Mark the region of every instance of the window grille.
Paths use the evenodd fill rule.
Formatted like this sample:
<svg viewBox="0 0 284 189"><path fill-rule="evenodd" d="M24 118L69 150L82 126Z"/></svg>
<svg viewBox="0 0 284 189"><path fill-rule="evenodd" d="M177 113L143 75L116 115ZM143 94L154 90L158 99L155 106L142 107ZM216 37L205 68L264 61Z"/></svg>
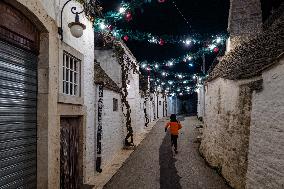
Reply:
<svg viewBox="0 0 284 189"><path fill-rule="evenodd" d="M80 97L80 74L81 60L80 60L72 55L64 51L63 54L63 94Z"/></svg>

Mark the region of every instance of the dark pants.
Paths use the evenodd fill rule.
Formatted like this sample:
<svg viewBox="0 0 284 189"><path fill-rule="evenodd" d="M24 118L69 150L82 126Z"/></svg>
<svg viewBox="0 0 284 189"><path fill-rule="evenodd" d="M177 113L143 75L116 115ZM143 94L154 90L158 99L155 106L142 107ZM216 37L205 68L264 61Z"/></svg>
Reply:
<svg viewBox="0 0 284 189"><path fill-rule="evenodd" d="M173 147L174 145L175 150L177 150L177 143L178 135L171 135L171 143Z"/></svg>

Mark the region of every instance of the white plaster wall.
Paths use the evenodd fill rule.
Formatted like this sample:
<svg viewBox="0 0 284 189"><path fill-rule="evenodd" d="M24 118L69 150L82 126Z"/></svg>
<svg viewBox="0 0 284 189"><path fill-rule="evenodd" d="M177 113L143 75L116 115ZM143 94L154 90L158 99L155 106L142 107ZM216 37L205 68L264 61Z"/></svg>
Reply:
<svg viewBox="0 0 284 189"><path fill-rule="evenodd" d="M203 84L200 88L199 86L198 93L198 100L197 111L198 117L204 117L205 111L205 92Z"/></svg>
<svg viewBox="0 0 284 189"><path fill-rule="evenodd" d="M158 94L158 116L159 118L163 118L164 117L166 112L164 108L164 104L163 106L165 100L166 99L164 99L162 94ZM164 110L164 115L163 113Z"/></svg>
<svg viewBox="0 0 284 189"><path fill-rule="evenodd" d="M102 126L103 130L102 147L102 169L104 169L115 157L119 151L123 148L124 142L123 128L124 128L123 122L123 118L121 114L121 104L120 95L117 93L106 89L104 90L103 105ZM118 100L118 111L113 111L113 98L119 99Z"/></svg>
<svg viewBox="0 0 284 189"><path fill-rule="evenodd" d="M55 20L57 20L57 15L59 14L59 10L62 10L58 8L60 7L58 7L60 2L59 0L40 0L45 10L48 12L49 16Z"/></svg>
<svg viewBox="0 0 284 189"><path fill-rule="evenodd" d="M244 126L240 125L240 112L243 110L239 110L239 98L240 90L239 83L232 81L219 78L206 84L205 109L204 126L202 140L200 150L210 165L218 167L222 170L222 174L234 188L240 188L245 179L242 176L244 170L240 168L244 168L246 164L246 159L239 155L246 152L246 146Z"/></svg>
<svg viewBox="0 0 284 189"><path fill-rule="evenodd" d="M276 66L262 73L263 81L263 91L253 93L251 122L249 146L247 181L247 189L284 189L284 58Z"/></svg>
<svg viewBox="0 0 284 189"><path fill-rule="evenodd" d="M82 37L78 39L72 36L69 28L67 23L74 22L75 18L75 15L71 13L71 7L77 7L78 11L82 10L82 5L74 1L72 1L65 6L63 13L63 21L62 19L64 42L84 55L83 68L84 75L81 82L84 83L83 93L84 95L84 105L86 108L86 135L85 142L86 148L84 156L84 180L87 181L94 176L95 164L94 166L95 158L94 143L95 139L94 134L95 134L94 123L95 112L94 103L94 99L95 89L93 84L94 66L93 67L94 59L94 34L91 22L85 17L84 13L80 15L80 21L86 25L86 29L85 29ZM56 0L40 0L51 18L52 17L55 21L59 27L61 23L60 16L60 12L63 6L66 1Z"/></svg>
<svg viewBox="0 0 284 189"><path fill-rule="evenodd" d="M145 123L144 119L140 119L143 117L144 117L144 112L140 105L140 100L141 96L139 92L139 74L135 73L133 73L133 70L131 70L129 76L130 84L129 82L128 96L127 98L129 102L131 108L131 112L132 126L134 131L134 135L136 135L144 131ZM131 52L123 42L121 42L122 46L125 49L126 55L136 66L136 68L139 72L139 67L137 63L137 61Z"/></svg>
<svg viewBox="0 0 284 189"><path fill-rule="evenodd" d="M117 57L113 57L114 53L112 49L108 50L95 50L95 58L100 64L100 65L102 68L113 81L116 82L119 87L121 87L121 67L118 62L116 58Z"/></svg>
<svg viewBox="0 0 284 189"><path fill-rule="evenodd" d="M130 84L129 82L129 87L128 91L129 93L127 98L131 108L131 112L132 126L134 130L134 134L138 134L144 131L144 126L145 124L144 119L140 119L144 116L144 113L140 105L140 101L139 84L139 76L138 74L134 74L131 72L129 76Z"/></svg>

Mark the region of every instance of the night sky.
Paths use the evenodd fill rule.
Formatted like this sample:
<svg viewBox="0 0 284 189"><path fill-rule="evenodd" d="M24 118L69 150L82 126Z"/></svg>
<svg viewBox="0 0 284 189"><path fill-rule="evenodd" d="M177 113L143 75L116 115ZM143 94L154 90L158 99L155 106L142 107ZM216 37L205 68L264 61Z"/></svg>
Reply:
<svg viewBox="0 0 284 189"><path fill-rule="evenodd" d="M188 25L173 4L173 0L166 0L165 3L160 3L156 0L151 0L151 3L146 3L134 12L133 16L133 20L129 22L125 22L117 23L117 26L124 29L137 30L144 32L149 32L160 36L164 34L171 35L187 35L198 34L205 37L215 34L227 34L227 26L229 10L229 0L174 0L177 6L189 22ZM156 61L158 62L181 56L188 52L195 52L196 48L192 47L187 47L182 44L178 45L166 44L162 46L155 44L151 44L147 42L141 42L130 40L126 43L139 62L146 60L151 62ZM263 14L264 21L270 13L273 6L277 7L282 0L261 0L262 4ZM118 10L121 2L120 0L100 0L105 12L112 10ZM200 57L195 63L194 67L190 68L186 65L179 65L174 68L178 71L183 71L189 73L195 73L200 71L200 66L202 61ZM206 56L206 62L207 70L217 55ZM128 3L132 1L124 1Z"/></svg>

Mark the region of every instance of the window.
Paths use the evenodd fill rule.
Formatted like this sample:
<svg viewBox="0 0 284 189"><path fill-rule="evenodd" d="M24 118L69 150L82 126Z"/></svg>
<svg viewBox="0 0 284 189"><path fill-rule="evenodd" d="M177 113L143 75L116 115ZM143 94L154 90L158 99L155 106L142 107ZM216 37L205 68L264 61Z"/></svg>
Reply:
<svg viewBox="0 0 284 189"><path fill-rule="evenodd" d="M118 111L118 99L113 98L113 111Z"/></svg>
<svg viewBox="0 0 284 189"><path fill-rule="evenodd" d="M80 74L81 60L78 59L65 51L63 53L63 70L62 68L63 74L62 72L63 76L63 94L80 97Z"/></svg>

